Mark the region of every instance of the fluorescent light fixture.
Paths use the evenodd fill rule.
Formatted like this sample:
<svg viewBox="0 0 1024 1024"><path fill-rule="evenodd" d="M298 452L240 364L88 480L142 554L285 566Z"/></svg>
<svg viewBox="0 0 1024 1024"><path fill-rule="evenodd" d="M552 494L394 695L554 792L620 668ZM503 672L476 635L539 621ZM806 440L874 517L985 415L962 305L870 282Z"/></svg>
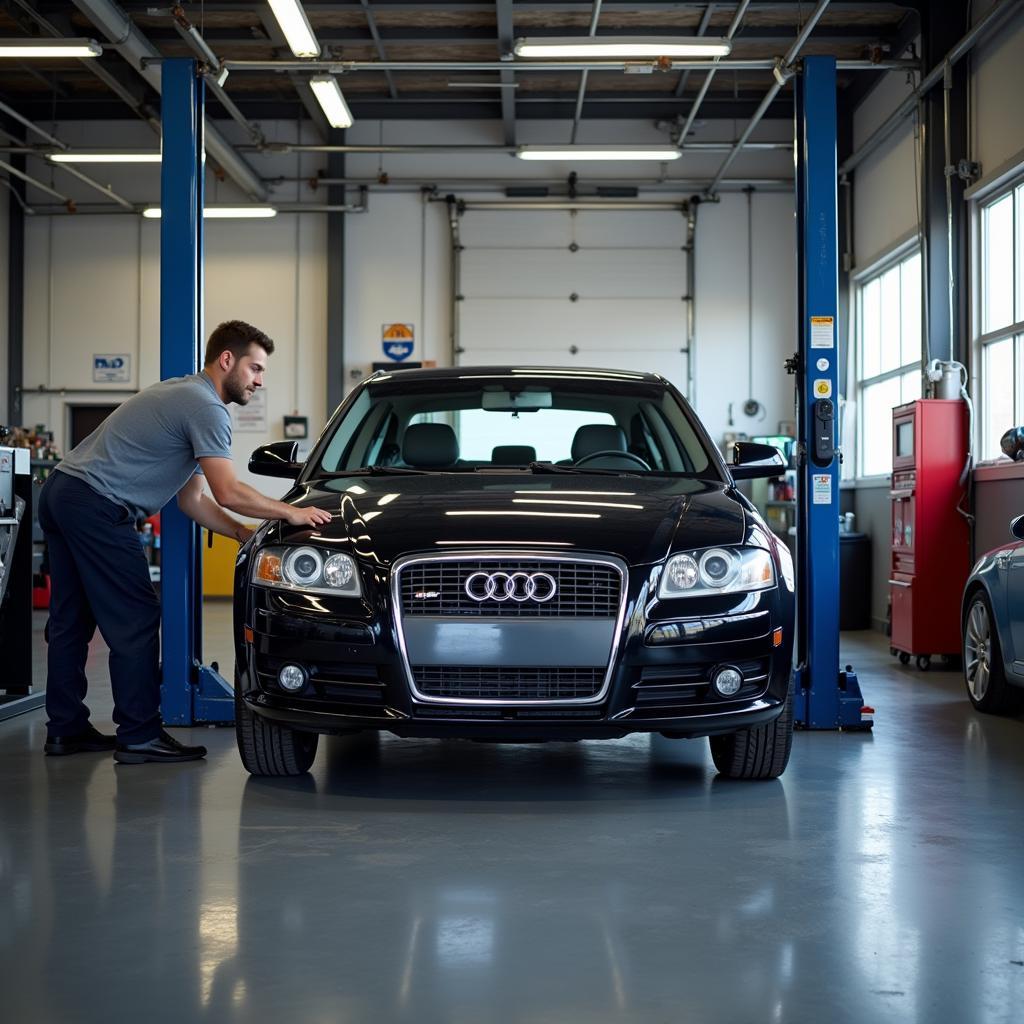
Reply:
<svg viewBox="0 0 1024 1024"><path fill-rule="evenodd" d="M298 57L318 57L321 51L321 47L315 36L301 4L296 0L268 0L270 7L293 54Z"/></svg>
<svg viewBox="0 0 1024 1024"><path fill-rule="evenodd" d="M43 40L22 38L0 39L0 58L41 58L52 57L87 58L100 56L103 51L101 46L94 40L84 38L52 39Z"/></svg>
<svg viewBox="0 0 1024 1024"><path fill-rule="evenodd" d="M310 86L331 126L335 128L346 128L352 125L353 119L336 79L333 75L319 75L310 79Z"/></svg>
<svg viewBox="0 0 1024 1024"><path fill-rule="evenodd" d="M205 207L203 212L206 219L263 219L275 217L277 213L276 207L251 205L238 207L224 206ZM146 207L142 212L143 217L149 219L161 219L161 207Z"/></svg>
<svg viewBox="0 0 1024 1024"><path fill-rule="evenodd" d="M635 58L688 57L709 58L727 56L731 50L731 42L724 38L713 37L599 36L589 37L570 36L570 37L522 38L515 40L514 51L516 56L530 58Z"/></svg>
<svg viewBox="0 0 1024 1024"><path fill-rule="evenodd" d="M70 151L49 154L49 159L54 163L161 163L161 153L156 151L139 151L135 152L125 151L115 152L111 151L106 152Z"/></svg>
<svg viewBox="0 0 1024 1024"><path fill-rule="evenodd" d="M668 161L678 159L682 153L677 147L669 145L617 145L593 146L523 145L517 151L517 157L526 160L566 161Z"/></svg>

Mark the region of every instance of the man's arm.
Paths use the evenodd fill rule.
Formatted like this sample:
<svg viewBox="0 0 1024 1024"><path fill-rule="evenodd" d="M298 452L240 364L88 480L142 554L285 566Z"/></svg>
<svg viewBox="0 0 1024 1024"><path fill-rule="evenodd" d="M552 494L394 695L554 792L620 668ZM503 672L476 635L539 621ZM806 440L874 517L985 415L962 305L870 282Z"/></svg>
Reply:
<svg viewBox="0 0 1024 1024"><path fill-rule="evenodd" d="M178 493L177 502L179 509L192 520L215 533L244 543L253 531L243 523L230 516L204 492L203 477L195 473Z"/></svg>
<svg viewBox="0 0 1024 1024"><path fill-rule="evenodd" d="M198 460L200 466L213 494L214 501L226 519L236 522L223 513L223 509L260 519L276 519L283 520L294 526L306 526L313 527L330 523L331 514L316 507L299 508L264 496L260 492L238 480L231 459L219 457L206 457ZM201 502L195 502L191 507L197 511L201 510ZM183 509L190 517L195 518L187 509ZM216 525L210 527L218 532Z"/></svg>

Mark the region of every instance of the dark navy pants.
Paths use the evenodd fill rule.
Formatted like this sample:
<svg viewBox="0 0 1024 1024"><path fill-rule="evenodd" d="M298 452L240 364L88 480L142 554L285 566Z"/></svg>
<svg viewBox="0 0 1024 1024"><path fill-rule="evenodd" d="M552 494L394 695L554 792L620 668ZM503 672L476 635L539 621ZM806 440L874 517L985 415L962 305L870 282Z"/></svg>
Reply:
<svg viewBox="0 0 1024 1024"><path fill-rule="evenodd" d="M54 471L43 486L39 503L39 521L46 539L52 587L50 610L46 701L49 736L73 736L87 728L89 712L84 703L87 687L85 668L89 645L97 626L110 651L109 664L119 742L140 744L156 737L160 730L159 626L160 609L132 516L124 507L98 494L88 484L60 471Z"/></svg>

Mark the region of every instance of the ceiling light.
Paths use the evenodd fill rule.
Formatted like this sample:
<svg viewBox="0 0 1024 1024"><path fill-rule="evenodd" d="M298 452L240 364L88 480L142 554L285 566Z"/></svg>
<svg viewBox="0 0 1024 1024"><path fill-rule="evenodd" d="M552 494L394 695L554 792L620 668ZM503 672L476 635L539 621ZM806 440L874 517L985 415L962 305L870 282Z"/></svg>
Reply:
<svg viewBox="0 0 1024 1024"><path fill-rule="evenodd" d="M0 58L81 57L79 58L99 57L103 51L101 46L94 40L82 38L38 40L22 38L0 39Z"/></svg>
<svg viewBox="0 0 1024 1024"><path fill-rule="evenodd" d="M595 58L721 57L730 54L732 44L728 39L713 37L659 37L655 36L617 37L613 36L526 38L516 39L513 52L519 57L538 58L570 57Z"/></svg>
<svg viewBox="0 0 1024 1024"><path fill-rule="evenodd" d="M517 157L526 160L568 161L666 161L678 159L682 153L677 147L669 145L620 145L590 146L523 145L517 151Z"/></svg>
<svg viewBox="0 0 1024 1024"><path fill-rule="evenodd" d="M90 152L80 151L78 152L61 152L49 154L49 159L56 163L161 163L161 152L152 151Z"/></svg>
<svg viewBox="0 0 1024 1024"><path fill-rule="evenodd" d="M277 211L274 207L253 205L240 207L220 206L204 207L203 213L205 219L262 219L271 218L277 216ZM161 219L161 207L146 207L142 212L143 217L149 219Z"/></svg>
<svg viewBox="0 0 1024 1024"><path fill-rule="evenodd" d="M318 57L322 49L314 34L301 4L296 0L268 0L270 7L293 54L298 57Z"/></svg>
<svg viewBox="0 0 1024 1024"><path fill-rule="evenodd" d="M310 81L310 86L331 126L335 128L346 128L352 125L353 119L339 86L335 77L331 75L314 76Z"/></svg>

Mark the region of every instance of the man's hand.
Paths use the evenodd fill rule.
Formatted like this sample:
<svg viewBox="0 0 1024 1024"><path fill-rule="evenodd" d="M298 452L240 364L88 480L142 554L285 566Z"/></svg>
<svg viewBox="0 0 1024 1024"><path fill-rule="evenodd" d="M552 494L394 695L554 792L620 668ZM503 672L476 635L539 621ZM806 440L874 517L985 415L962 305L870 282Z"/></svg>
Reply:
<svg viewBox="0 0 1024 1024"><path fill-rule="evenodd" d="M329 523L332 517L330 513L315 507L300 508L291 506L284 517L291 526L304 526L313 527Z"/></svg>

